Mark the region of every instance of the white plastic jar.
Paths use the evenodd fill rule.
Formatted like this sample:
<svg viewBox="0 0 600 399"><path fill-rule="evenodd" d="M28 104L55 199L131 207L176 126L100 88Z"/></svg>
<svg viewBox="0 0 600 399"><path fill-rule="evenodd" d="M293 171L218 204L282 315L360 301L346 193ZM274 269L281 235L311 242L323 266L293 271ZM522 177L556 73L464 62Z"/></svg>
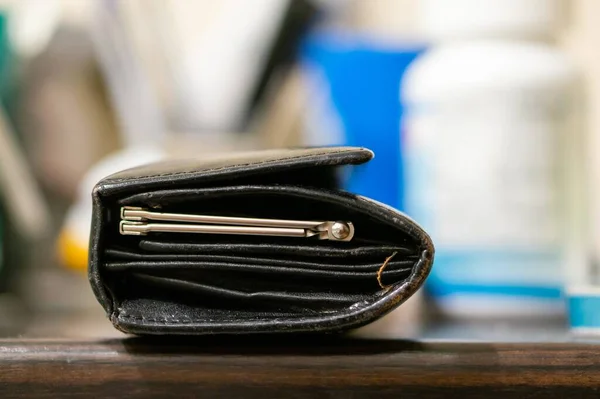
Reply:
<svg viewBox="0 0 600 399"><path fill-rule="evenodd" d="M572 217L575 194L581 182L573 158L580 139L578 73L566 57L550 43L559 11L557 0L421 0L422 22L434 41L432 48L412 64L406 75L401 94L406 111L402 132L405 166L407 212L430 231L436 247L436 260L429 282L429 290L435 301L447 314L462 316L501 316L556 314L564 310L561 289L565 262L583 261L574 236L580 219Z"/></svg>

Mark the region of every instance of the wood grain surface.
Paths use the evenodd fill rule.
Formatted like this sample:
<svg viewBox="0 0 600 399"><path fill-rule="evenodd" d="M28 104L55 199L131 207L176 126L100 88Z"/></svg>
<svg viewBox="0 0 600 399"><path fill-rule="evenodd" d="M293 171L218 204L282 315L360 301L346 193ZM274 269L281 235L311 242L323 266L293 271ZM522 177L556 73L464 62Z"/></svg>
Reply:
<svg viewBox="0 0 600 399"><path fill-rule="evenodd" d="M522 398L600 398L600 346L591 344L532 344L426 343L407 341L371 341L336 338L303 337L231 337L192 339L134 338L97 341L0 340L0 398L46 397L82 397L91 398L124 396L138 398L169 397L247 398L302 397L349 398L362 397L387 398L429 398L446 397L477 398L499 397Z"/></svg>

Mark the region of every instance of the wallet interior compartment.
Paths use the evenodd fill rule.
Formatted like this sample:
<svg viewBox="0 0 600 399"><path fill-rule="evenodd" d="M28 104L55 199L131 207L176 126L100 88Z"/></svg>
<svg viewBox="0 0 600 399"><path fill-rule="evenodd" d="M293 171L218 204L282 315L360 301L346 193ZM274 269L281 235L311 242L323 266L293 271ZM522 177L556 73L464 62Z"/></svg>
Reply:
<svg viewBox="0 0 600 399"><path fill-rule="evenodd" d="M357 197L338 190L327 190L294 186L265 186L253 185L210 188L185 188L153 191L136 194L119 200L113 210L111 222L117 224L121 206L135 206L166 213L195 214L214 216L240 217L293 220L328 221L342 220L352 222L355 228L355 233L351 242L337 242L326 240L319 240L315 237L302 238L226 235L170 233L150 233L145 239L186 243L262 243L266 242L299 246L321 246L348 249L371 245L388 245L415 248L414 241L410 235L394 226L379 221L361 211L360 201ZM137 240L128 240L134 244ZM122 242L128 242L121 237Z"/></svg>
<svg viewBox="0 0 600 399"><path fill-rule="evenodd" d="M136 253L145 254L183 255L198 254L223 254L248 257L271 257L275 254L292 259L322 261L330 263L344 263L351 259L353 263L377 262L393 253L407 259L418 259L420 255L414 247L385 245L371 246L361 246L352 248L317 245L291 245L267 243L237 243L233 245L225 245L218 243L207 243L172 242L165 240L157 240L148 238L149 239L141 239Z"/></svg>
<svg viewBox="0 0 600 399"><path fill-rule="evenodd" d="M111 289L118 297L124 294L158 299L162 297L190 305L211 306L225 310L232 309L244 309L256 305L257 309L274 307L283 311L325 311L348 307L361 300L365 300L379 292L384 291L380 284L390 285L408 278L412 270L411 261L400 260L385 267L373 268L369 265L369 270L347 268L343 270L332 270L313 268L302 268L295 264L277 266L245 263L237 264L229 262L165 261L137 261L105 262L105 273L109 273L107 280L111 282ZM270 304L264 301L271 300Z"/></svg>
<svg viewBox="0 0 600 399"><path fill-rule="evenodd" d="M275 306L280 312L320 312L344 308L384 292L388 287L406 280L421 256L417 240L396 225L363 212L360 198L343 192L291 186L237 186L205 189L184 188L141 193L119 200L109 212L108 222L111 233L106 236L103 269L115 297L142 297L169 300L200 308L246 309L256 305L255 311ZM315 238L177 233L152 233L142 236L123 236L118 233L118 214L121 206L142 207L160 212L275 219L328 221L342 220L354 223L355 235L349 243Z"/></svg>
<svg viewBox="0 0 600 399"><path fill-rule="evenodd" d="M105 266L107 272L152 273L160 273L166 276L176 276L190 280L201 281L212 274L220 274L225 273L232 281L239 279L240 273L248 278L264 281L270 281L277 287L287 284L286 280L292 280L293 285L298 282L309 290L313 287L347 287L361 292L373 290L378 286L377 278L387 282L404 279L409 276L412 269L404 264L396 265L387 264L384 270L359 271L355 270L329 270L298 267L294 265L286 266L278 266L243 263L217 262L210 262L138 261L130 262L107 262ZM252 287L245 280L244 286Z"/></svg>
<svg viewBox="0 0 600 399"><path fill-rule="evenodd" d="M233 249L228 252L196 252L192 251L180 252L143 253L133 252L127 250L111 249L106 250L105 255L108 262L129 262L133 264L141 262L185 262L189 264L196 264L216 262L223 263L257 265L286 268L292 267L311 270L369 272L374 272L380 269L383 260L392 253L396 255L388 263L385 270L394 270L400 268L410 268L419 258L415 255L398 255L399 251L387 250L386 252L380 251L367 257L363 256L347 256L334 258L320 257L316 255L305 257L285 257L275 249L271 248L271 253L260 254L237 252Z"/></svg>

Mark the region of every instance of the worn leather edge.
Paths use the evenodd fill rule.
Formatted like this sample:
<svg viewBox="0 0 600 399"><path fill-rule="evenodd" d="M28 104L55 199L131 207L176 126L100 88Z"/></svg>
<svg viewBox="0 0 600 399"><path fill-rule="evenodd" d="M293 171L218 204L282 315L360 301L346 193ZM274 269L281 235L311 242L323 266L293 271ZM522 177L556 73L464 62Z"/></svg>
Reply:
<svg viewBox="0 0 600 399"><path fill-rule="evenodd" d="M109 316L113 311L113 301L106 287L102 281L99 270L100 258L100 252L98 249L102 244L102 227L103 229L102 212L103 207L100 188L97 185L92 192L92 221L90 229L90 239L88 261L88 277L92 290L98 301L103 307Z"/></svg>

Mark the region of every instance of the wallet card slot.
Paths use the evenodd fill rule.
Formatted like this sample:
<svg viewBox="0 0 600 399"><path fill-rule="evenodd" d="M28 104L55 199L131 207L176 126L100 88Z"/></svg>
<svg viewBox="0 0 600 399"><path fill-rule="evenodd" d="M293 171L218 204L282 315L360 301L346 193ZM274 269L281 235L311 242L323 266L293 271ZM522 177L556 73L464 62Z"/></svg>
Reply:
<svg viewBox="0 0 600 399"><path fill-rule="evenodd" d="M328 261L333 261L337 258L367 259L382 259L395 252L399 256L418 259L419 255L414 248L395 246L363 246L352 248L340 248L329 246L305 245L301 246L295 245L266 244L262 243L241 243L229 245L218 243L196 243L174 242L146 238L139 241L139 248L150 253L187 254L215 254L224 253L229 254L252 255L259 254L273 256L275 254L284 256L313 258L328 258Z"/></svg>
<svg viewBox="0 0 600 399"><path fill-rule="evenodd" d="M182 188L141 193L118 200L112 212L115 216L123 206L140 207L160 213L190 215L291 220L347 220L356 227L351 241L320 240L315 237L283 237L244 235L197 234L178 232L153 232L139 236L118 236L118 228L105 247L103 269L113 283L111 290L141 297L170 300L196 308L231 309L260 312L297 312L301 314L333 312L375 299L389 288L408 280L420 258L420 248L413 235L384 218L363 212L363 199L338 191L291 186L235 186L211 188Z"/></svg>
<svg viewBox="0 0 600 399"><path fill-rule="evenodd" d="M345 294L358 294L363 295L375 289L373 280L354 279L350 280L283 275L272 273L268 274L251 271L232 272L228 270L199 271L192 269L179 269L177 270L138 270L132 272L144 272L171 278L175 278L243 291L267 291L290 292ZM120 274L116 271L115 275Z"/></svg>
<svg viewBox="0 0 600 399"><path fill-rule="evenodd" d="M336 260L340 263L325 262L313 262L304 260L292 259L285 259L252 255L226 255L177 253L155 254L138 253L122 250L108 249L106 253L108 261L141 261L148 262L159 261L192 262L196 263L205 262L230 263L262 265L281 267L293 267L305 269L325 270L336 271L351 271L376 272L382 265L381 256L378 262L364 263L360 263L358 260L350 258L343 258ZM400 260L392 260L386 265L386 270L394 270L400 268L410 268L417 260L403 258Z"/></svg>
<svg viewBox="0 0 600 399"><path fill-rule="evenodd" d="M377 275L377 271L360 271L307 269L291 266L281 266L250 264L240 264L221 262L197 262L189 261L185 262L179 261L136 261L114 262L108 261L105 265L106 271L120 271L159 270L163 271L174 270L215 271L240 272L251 273L292 278L296 277L317 279L354 280L369 280L376 281ZM412 267L395 269L390 270L386 268L381 274L387 279L401 279L409 277Z"/></svg>
<svg viewBox="0 0 600 399"><path fill-rule="evenodd" d="M237 305L246 309L255 304L263 308L265 307L289 311L295 308L299 311L304 312L308 309L321 310L332 308L346 307L352 304L366 299L366 295L320 292L300 292L263 290L259 291L248 291L170 277L159 276L148 273L141 273L135 272L128 276L129 281L138 285L138 289L159 289L165 294L176 295L183 300L193 302L211 301L212 306L227 308Z"/></svg>

